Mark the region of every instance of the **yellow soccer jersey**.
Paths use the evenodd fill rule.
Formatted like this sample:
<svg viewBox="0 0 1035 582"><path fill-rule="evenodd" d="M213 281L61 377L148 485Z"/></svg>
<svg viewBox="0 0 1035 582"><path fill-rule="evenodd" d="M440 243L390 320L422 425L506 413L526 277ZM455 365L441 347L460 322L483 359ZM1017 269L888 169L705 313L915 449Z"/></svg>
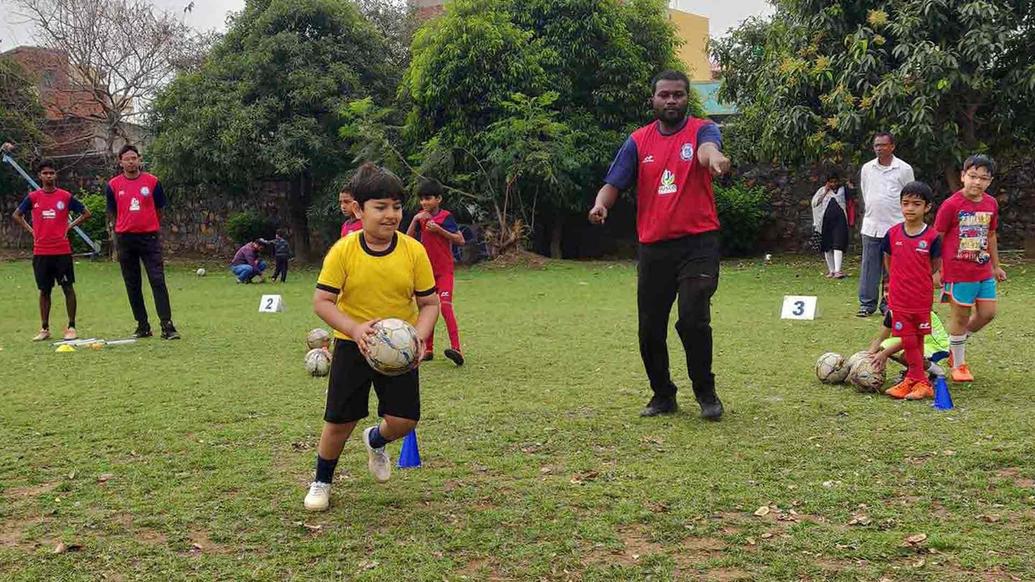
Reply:
<svg viewBox="0 0 1035 582"><path fill-rule="evenodd" d="M435 282L429 258L420 242L402 233L396 233L389 248L383 251L373 251L366 246L362 231L349 234L334 244L325 257L317 285L318 289L337 294L337 308L358 323L378 318L398 318L415 325L418 315L415 296L426 296L435 293ZM335 329L335 338L352 339L340 331Z"/></svg>

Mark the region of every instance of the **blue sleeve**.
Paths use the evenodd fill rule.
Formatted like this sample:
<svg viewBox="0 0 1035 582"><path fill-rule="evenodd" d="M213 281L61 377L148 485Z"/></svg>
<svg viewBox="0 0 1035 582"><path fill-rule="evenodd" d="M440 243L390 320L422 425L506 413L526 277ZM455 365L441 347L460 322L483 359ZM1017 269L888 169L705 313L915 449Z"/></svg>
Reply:
<svg viewBox="0 0 1035 582"><path fill-rule="evenodd" d="M155 190L153 194L155 206L158 209L162 209L166 206L167 200L161 183L156 181Z"/></svg>
<svg viewBox="0 0 1035 582"><path fill-rule="evenodd" d="M930 251L930 258L941 258L942 254L942 238L939 234L932 243Z"/></svg>
<svg viewBox="0 0 1035 582"><path fill-rule="evenodd" d="M881 249L883 254L891 256L891 247L890 232L884 236L882 240L881 245Z"/></svg>
<svg viewBox="0 0 1035 582"><path fill-rule="evenodd" d="M70 211L81 214L85 212L86 208L82 202L76 198L72 197L70 201L69 206Z"/></svg>
<svg viewBox="0 0 1035 582"><path fill-rule="evenodd" d="M454 217L451 215L446 217L442 224L443 229L450 233L458 233L459 229L458 225Z"/></svg>
<svg viewBox="0 0 1035 582"><path fill-rule="evenodd" d="M698 128L697 138L698 148L705 143L713 143L721 150L723 146L721 134L719 127L714 123L708 123Z"/></svg>
<svg viewBox="0 0 1035 582"><path fill-rule="evenodd" d="M105 194L107 205L107 211L116 215L117 211L117 207L113 190L109 183L105 187Z"/></svg>
<svg viewBox="0 0 1035 582"><path fill-rule="evenodd" d="M31 211L32 207L32 202L30 197L26 196L19 205L17 209L20 214L25 215L29 215Z"/></svg>
<svg viewBox="0 0 1035 582"><path fill-rule="evenodd" d="M617 154L608 171L604 181L620 190L626 190L633 186L636 180L638 165L638 155L636 143L630 136L621 147Z"/></svg>

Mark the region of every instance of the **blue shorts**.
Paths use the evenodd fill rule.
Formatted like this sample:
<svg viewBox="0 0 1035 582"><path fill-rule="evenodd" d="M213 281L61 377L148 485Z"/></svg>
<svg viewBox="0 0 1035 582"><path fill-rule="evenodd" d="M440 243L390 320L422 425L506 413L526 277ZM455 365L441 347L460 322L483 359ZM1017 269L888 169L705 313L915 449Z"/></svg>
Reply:
<svg viewBox="0 0 1035 582"><path fill-rule="evenodd" d="M950 301L963 306L972 306L978 301L997 301L997 282L993 277L979 282L967 282L945 283L941 295L941 302L945 303Z"/></svg>

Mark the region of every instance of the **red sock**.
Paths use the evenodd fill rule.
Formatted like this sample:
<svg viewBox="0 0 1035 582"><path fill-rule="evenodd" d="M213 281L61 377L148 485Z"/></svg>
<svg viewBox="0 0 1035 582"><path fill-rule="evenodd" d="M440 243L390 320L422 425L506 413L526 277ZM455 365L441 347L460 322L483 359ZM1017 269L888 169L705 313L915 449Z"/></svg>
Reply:
<svg viewBox="0 0 1035 582"><path fill-rule="evenodd" d="M908 335L901 338L903 344L905 357L908 367L907 377L916 381L926 381L927 377L925 371L923 353L923 336L917 335Z"/></svg>

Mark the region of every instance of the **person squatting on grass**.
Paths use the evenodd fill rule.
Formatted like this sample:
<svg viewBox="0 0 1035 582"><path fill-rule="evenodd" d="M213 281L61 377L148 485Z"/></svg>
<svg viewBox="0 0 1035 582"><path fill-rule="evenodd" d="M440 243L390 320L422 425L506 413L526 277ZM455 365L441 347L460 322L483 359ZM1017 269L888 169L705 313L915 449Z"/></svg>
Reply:
<svg viewBox="0 0 1035 582"><path fill-rule="evenodd" d="M90 211L68 191L56 187L57 174L55 164L47 159L36 165L41 188L29 193L21 202L13 214L13 219L33 236L33 270L38 290L41 328L32 341L43 341L50 338L49 323L52 292L55 283L61 286L66 300L68 323L62 339L72 340L77 338L76 324L77 300L74 288L74 264L68 232L91 217ZM69 212L79 213L78 217L70 223ZM24 219L26 215L30 216L31 224Z"/></svg>
<svg viewBox="0 0 1035 582"><path fill-rule="evenodd" d="M390 459L385 450L387 444L403 437L416 428L420 415L419 375L417 368L403 375L390 377L375 372L364 359L373 325L382 318L398 318L413 324L422 342L430 337L439 314L439 301L431 264L425 249L417 240L396 231L402 219L403 183L394 174L371 163L365 163L350 182L349 190L355 198L355 210L363 230L340 239L326 254L313 298L314 312L334 329L335 342L329 378L323 428L318 448L315 477L304 500L304 507L312 512L328 509L333 474L345 443L359 421L368 415L369 392L372 383L378 399L377 413L382 422L364 430L362 440L368 454L368 467L376 482L386 482L390 477Z"/></svg>
<svg viewBox="0 0 1035 582"><path fill-rule="evenodd" d="M972 382L974 378L965 359L965 347L969 337L978 332L995 317L997 310L997 282L1006 282L1007 276L999 261L997 234L999 211L997 200L985 192L995 176L996 165L993 159L984 155L972 155L965 161L961 177L963 188L944 201L937 211L934 227L944 238L944 268L941 280L944 284L940 301L951 303L951 315L949 320L951 377L954 382Z"/></svg>
<svg viewBox="0 0 1035 582"><path fill-rule="evenodd" d="M653 394L641 416L653 416L677 411L676 386L671 380L667 342L667 326L672 305L678 295L678 320L675 326L683 344L690 379L704 418L718 421L724 409L715 389L715 380L712 370L713 344L710 322L710 300L717 289L719 274L719 222L711 179L730 170L730 160L722 154L720 130L711 120L687 117L689 81L684 73L669 70L658 74L653 80L651 103L657 120L633 132L621 147L589 212L589 221L602 225L622 190L636 186L638 253L638 288L639 348Z"/></svg>
<svg viewBox="0 0 1035 582"><path fill-rule="evenodd" d="M258 276L260 284L265 281L265 277L264 273L267 267L267 263L259 258L259 252L261 251L263 244L260 239L246 243L237 250L231 262L229 267L236 279L236 283L252 283L254 278Z"/></svg>

